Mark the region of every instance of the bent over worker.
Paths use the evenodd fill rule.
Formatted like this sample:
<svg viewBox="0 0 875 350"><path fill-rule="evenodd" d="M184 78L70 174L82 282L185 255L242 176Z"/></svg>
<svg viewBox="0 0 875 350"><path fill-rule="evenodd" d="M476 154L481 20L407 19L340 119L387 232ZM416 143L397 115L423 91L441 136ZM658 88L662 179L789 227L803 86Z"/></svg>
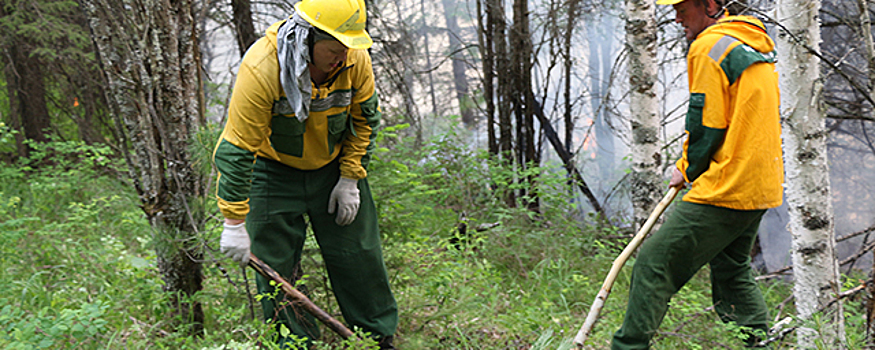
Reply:
<svg viewBox="0 0 875 350"><path fill-rule="evenodd" d="M774 42L767 34L762 22L753 17L727 15L722 0L657 0L657 4L673 5L676 12L676 22L683 26L686 38L690 43L687 59L690 96L685 129L687 135L682 154L671 177L670 186L693 186L658 231L644 243L633 268L628 304L623 325L613 336L612 350L646 349L668 309L668 301L705 263L710 265L713 304L722 322L733 322L750 330L767 331L767 309L762 295L752 276L750 253L765 209L778 207L782 201L783 166L780 133L778 77L775 67ZM747 336L746 346L756 344L756 336Z"/></svg>
<svg viewBox="0 0 875 350"><path fill-rule="evenodd" d="M367 180L367 166L381 117L370 57L367 50L373 43L365 29L366 11L363 0L304 0L294 5L294 15L269 27L265 35L251 46L243 57L230 100L228 119L214 152L214 160L218 170L218 205L225 219L220 245L223 252L237 262L247 264L251 252L292 282L300 273L299 266L308 220L319 246L336 299L346 323L373 335L383 349L394 349L392 342L398 321L396 301L391 291L383 259L377 214ZM313 340L320 334L315 320L304 312L284 303L281 295L275 300L261 299L265 318L281 322L295 335ZM260 275L257 280L259 293L271 293L275 289Z"/></svg>

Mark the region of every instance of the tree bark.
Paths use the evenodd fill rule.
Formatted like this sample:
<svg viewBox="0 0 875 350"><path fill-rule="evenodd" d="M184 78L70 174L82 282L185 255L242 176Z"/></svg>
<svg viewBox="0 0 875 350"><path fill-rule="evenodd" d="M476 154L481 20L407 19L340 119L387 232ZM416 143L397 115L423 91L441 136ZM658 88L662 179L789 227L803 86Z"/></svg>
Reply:
<svg viewBox="0 0 875 350"><path fill-rule="evenodd" d="M860 32L863 39L867 64L869 93L875 100L875 44L873 44L871 20L869 12L867 0L857 0L858 7L860 14ZM872 343L875 332L872 331L875 326L875 283L870 283L866 285L867 302L866 300L867 337L868 343ZM875 252L873 252L873 265L869 273L869 279L875 278ZM865 128L865 124L861 127Z"/></svg>
<svg viewBox="0 0 875 350"><path fill-rule="evenodd" d="M259 36L255 31L251 11L251 0L231 0L234 28L237 36L235 36L241 57L243 56L251 44L258 40Z"/></svg>
<svg viewBox="0 0 875 350"><path fill-rule="evenodd" d="M495 131L495 105L494 101L495 95L494 80L495 82L494 65L493 37L494 31L494 17L491 12L492 0L477 0L478 12L478 37L481 56L482 54L483 86L483 91L486 108L487 140L489 153L493 155L498 155L499 151ZM484 6L485 6L486 22L484 26L482 15Z"/></svg>
<svg viewBox="0 0 875 350"><path fill-rule="evenodd" d="M189 138L202 124L201 89L196 29L191 3L187 0L80 0L89 18L89 25L107 86L105 92L113 115L127 140L122 145L131 177L139 195L141 207L154 230L158 268L164 281L164 288L175 311L177 325L189 335L202 335L204 316L201 304L193 296L202 289L202 254L198 242L198 233L204 219L203 211L193 211L189 201L202 195L204 184L202 177L193 169L187 150Z"/></svg>
<svg viewBox="0 0 875 350"><path fill-rule="evenodd" d="M565 33L563 33L563 42L564 86L563 90L564 96L564 113L563 115L565 134L564 133L566 152L571 152L571 146L573 142L573 134L575 125L575 121L572 114L572 100L571 91L572 85L571 81L573 72L572 69L574 61L572 57L572 41L575 24L577 23L578 16L579 0L571 0L568 5Z"/></svg>
<svg viewBox="0 0 875 350"><path fill-rule="evenodd" d="M629 101L632 136L632 169L630 180L636 228L641 226L647 219L649 214L660 199L664 187L658 170L662 162L659 144L660 121L657 115L658 105L655 92L656 72L656 48L657 40L654 2L649 0L626 0L626 49L628 53L628 72L630 87Z"/></svg>
<svg viewBox="0 0 875 350"><path fill-rule="evenodd" d="M532 89L531 72L532 68L533 52L529 26L529 19L528 0L513 0L513 27L510 34L511 44L510 48L512 60L512 91L509 97L514 102L517 128L517 167L522 170L540 166L540 161L535 148L534 109L534 95ZM527 198L527 208L533 211L539 211L539 200L537 194L530 189L535 186L536 176L532 175L527 178L529 188L521 188L518 195L522 198Z"/></svg>
<svg viewBox="0 0 875 350"><path fill-rule="evenodd" d="M495 97L497 101L498 131L497 147L499 159L507 168L512 168L514 163L513 134L513 124L511 120L512 96L512 80L508 72L514 72L510 61L507 37L507 26L503 2L498 0L487 0L487 15L491 23L492 55L494 59L497 85ZM507 205L514 207L516 203L516 198L513 191L509 191L502 195Z"/></svg>
<svg viewBox="0 0 875 350"><path fill-rule="evenodd" d="M818 48L821 41L818 13L821 0L778 0L777 5L778 20L789 31L778 34L778 53L784 57L778 58L778 70L783 75L780 81L784 157L786 178L785 192L790 214L789 228L792 236L792 258L795 279L794 294L798 317L803 320L810 320L819 309L823 309L822 319L824 326L819 330L803 327L797 331L797 341L799 349L816 349L818 340L828 349L843 349L844 331L842 301L829 305L830 300L840 294L839 270L835 255L834 218L830 192L829 167L827 156L828 133L825 127L825 118L821 109L822 80L818 58L807 50L805 46Z"/></svg>

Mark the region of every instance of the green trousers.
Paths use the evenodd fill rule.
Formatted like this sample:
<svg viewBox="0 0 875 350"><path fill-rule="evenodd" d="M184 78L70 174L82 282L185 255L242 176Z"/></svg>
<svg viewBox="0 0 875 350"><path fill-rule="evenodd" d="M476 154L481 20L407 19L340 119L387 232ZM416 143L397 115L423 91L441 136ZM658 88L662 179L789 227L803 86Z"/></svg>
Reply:
<svg viewBox="0 0 875 350"><path fill-rule="evenodd" d="M306 234L306 223L304 215L308 217L326 267L330 283L346 323L360 328L378 338L394 335L398 320L396 302L390 288L386 269L383 260L377 213L367 180L363 179L358 182L361 204L355 221L346 227L335 224L335 215L328 213L329 196L339 178L339 163L335 161L320 169L311 171L298 170L274 161L258 158L255 166L250 197L250 212L247 217L246 226L251 238L251 252L292 283L301 273L298 269ZM318 340L320 333L315 318L285 300L281 291L275 301L265 297L261 300L265 318L276 320L286 325L294 335ZM265 278L258 276L257 282L259 293L272 293L274 289Z"/></svg>
<svg viewBox="0 0 875 350"><path fill-rule="evenodd" d="M633 267L628 305L623 325L613 336L612 350L648 349L650 341L666 313L669 301L697 271L707 263L711 268L712 297L715 309L722 321L762 330L767 330L767 308L762 295L753 278L750 263L750 252L756 237L758 227L765 210L743 211L685 202L680 202L658 231L644 242Z"/></svg>

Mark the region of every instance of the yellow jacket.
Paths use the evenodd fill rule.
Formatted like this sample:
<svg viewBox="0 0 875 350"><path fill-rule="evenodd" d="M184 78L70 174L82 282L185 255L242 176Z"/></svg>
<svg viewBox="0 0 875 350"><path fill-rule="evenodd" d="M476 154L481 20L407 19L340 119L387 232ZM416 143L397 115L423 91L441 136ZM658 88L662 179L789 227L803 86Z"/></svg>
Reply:
<svg viewBox="0 0 875 350"><path fill-rule="evenodd" d="M682 157L676 164L693 188L683 197L684 201L742 210L766 209L779 206L782 200L783 166L780 133L778 75L775 69L774 43L767 34L762 23L753 17L741 16L729 16L704 30L691 45L687 58L690 92L690 99L686 122L687 139L684 143Z"/></svg>
<svg viewBox="0 0 875 350"><path fill-rule="evenodd" d="M375 90L371 60L367 51L350 49L345 64L329 74L329 79L319 86L312 85L312 97L309 116L303 123L298 121L288 103L280 82L276 44L277 30L284 21L280 21L268 28L265 36L254 43L246 53L240 66L230 101L228 119L213 155L218 172L217 196L221 213L228 219L244 219L249 210L248 200L253 166L256 157L267 158L301 170L314 170L323 167L339 156L341 176L360 180L367 176L366 168L381 115Z"/></svg>

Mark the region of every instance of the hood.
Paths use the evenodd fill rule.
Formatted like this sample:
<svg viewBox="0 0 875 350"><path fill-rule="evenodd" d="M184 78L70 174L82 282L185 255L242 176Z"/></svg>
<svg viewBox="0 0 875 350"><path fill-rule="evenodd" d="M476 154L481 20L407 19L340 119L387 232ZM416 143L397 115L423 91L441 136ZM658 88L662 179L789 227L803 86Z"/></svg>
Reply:
<svg viewBox="0 0 875 350"><path fill-rule="evenodd" d="M726 16L713 25L705 29L699 37L711 34L716 35L727 35L737 39L754 49L762 53L769 53L775 50L775 43L767 34L765 27L761 21L751 16Z"/></svg>
<svg viewBox="0 0 875 350"><path fill-rule="evenodd" d="M276 47L278 31L280 26L284 23L286 22L286 20L282 20L273 24L265 31L265 35L267 39L272 45L272 46Z"/></svg>

